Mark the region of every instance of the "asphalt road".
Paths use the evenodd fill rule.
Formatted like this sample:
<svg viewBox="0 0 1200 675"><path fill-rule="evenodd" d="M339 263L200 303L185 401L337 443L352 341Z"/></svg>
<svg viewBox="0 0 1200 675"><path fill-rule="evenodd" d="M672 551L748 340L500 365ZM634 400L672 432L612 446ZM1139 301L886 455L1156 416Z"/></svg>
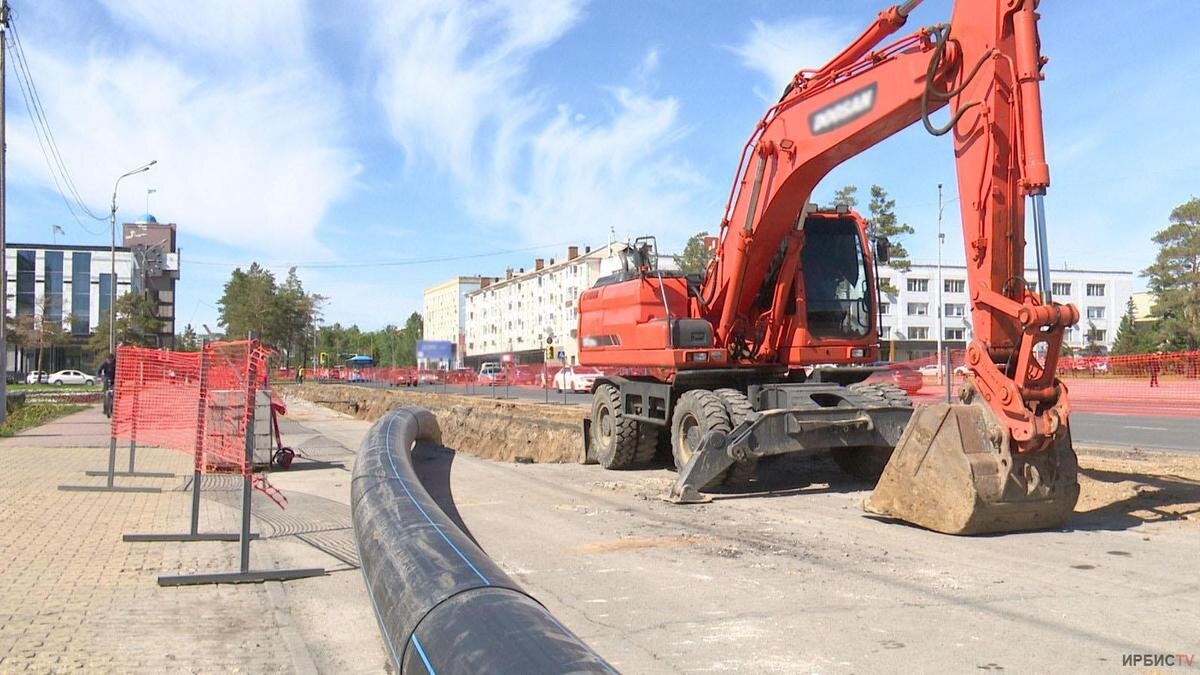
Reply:
<svg viewBox="0 0 1200 675"><path fill-rule="evenodd" d="M1073 439L1079 445L1126 449L1138 448L1143 449L1200 452L1200 419L1177 416L1142 416L1076 412L1071 416ZM523 387L473 387L453 385L422 385L418 388L423 391L444 391L452 394L507 397L538 401L547 401L547 391ZM591 405L591 395L583 393L558 393L552 390L548 393L549 401L570 403L586 406ZM361 386L386 387L375 383L365 383Z"/></svg>
<svg viewBox="0 0 1200 675"><path fill-rule="evenodd" d="M869 486L843 476L825 456L780 459L754 493L721 495L708 505L675 506L658 499L675 475L664 468L610 473L592 465L495 463L434 447L417 446L413 459L422 481L447 512L505 570L622 673L729 672L766 673L969 672L1119 672L1123 654L1197 653L1200 587L1179 565L1200 555L1193 522L1144 522L1126 502L1077 515L1063 530L984 537L951 537L867 517L859 506ZM294 406L304 425L355 448L369 425L308 405Z"/></svg>

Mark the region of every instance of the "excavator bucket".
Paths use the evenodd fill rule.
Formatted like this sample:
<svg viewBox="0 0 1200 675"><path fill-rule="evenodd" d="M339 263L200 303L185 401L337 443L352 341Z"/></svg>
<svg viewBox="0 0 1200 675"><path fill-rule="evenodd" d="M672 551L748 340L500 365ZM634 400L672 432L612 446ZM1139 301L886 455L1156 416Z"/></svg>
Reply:
<svg viewBox="0 0 1200 675"><path fill-rule="evenodd" d="M1010 451L1008 435L984 402L978 398L972 403L939 404L920 407L913 415L875 489L863 505L866 511L948 534L968 535L1042 529L1061 526L1071 515L1078 498L1077 463L1068 428L1063 428L1049 448L1041 452L1018 453Z"/></svg>

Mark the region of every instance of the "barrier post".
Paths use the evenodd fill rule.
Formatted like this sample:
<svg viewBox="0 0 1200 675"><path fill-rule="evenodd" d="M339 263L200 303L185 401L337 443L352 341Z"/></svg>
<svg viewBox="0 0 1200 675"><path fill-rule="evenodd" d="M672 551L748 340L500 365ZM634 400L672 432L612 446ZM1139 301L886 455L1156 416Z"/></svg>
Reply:
<svg viewBox="0 0 1200 675"><path fill-rule="evenodd" d="M58 486L58 490L63 491L90 492L150 493L161 493L161 488L145 486L123 486L115 485L115 476L158 477L175 477L172 473L147 473L139 474L133 472L132 459L129 472L117 472L115 468L117 433L116 429L117 423L116 404L117 378L114 372L114 388L113 413L110 423L110 438L108 467L105 471L91 470L85 471L85 475L92 476L105 476L106 480L103 486L67 484Z"/></svg>
<svg viewBox="0 0 1200 675"><path fill-rule="evenodd" d="M952 400L953 376L953 372L951 354L951 350L948 346L944 348L944 365L945 401L949 404Z"/></svg>

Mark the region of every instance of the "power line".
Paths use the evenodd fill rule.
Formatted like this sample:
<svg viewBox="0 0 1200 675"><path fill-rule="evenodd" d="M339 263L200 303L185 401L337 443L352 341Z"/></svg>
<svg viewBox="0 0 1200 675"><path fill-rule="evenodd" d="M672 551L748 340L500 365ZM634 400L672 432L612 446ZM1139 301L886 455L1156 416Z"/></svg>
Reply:
<svg viewBox="0 0 1200 675"><path fill-rule="evenodd" d="M16 65L14 72L37 140L56 190L73 219L87 233L98 236L103 231L95 231L85 226L76 211L81 210L86 216L102 221L108 219L91 212L83 201L70 175L49 125L48 119L33 80L10 9L9 28L14 40L4 46L11 54ZM70 196L63 189L64 183Z"/></svg>
<svg viewBox="0 0 1200 675"><path fill-rule="evenodd" d="M403 266L446 262L497 256L543 249L570 244L572 242L557 242L535 246L466 255L388 260L366 261L350 263L304 262L293 262L281 261L258 263L265 267L294 267L300 269L341 269ZM200 259L202 260L188 260L187 264L193 264L232 267L242 267L243 263L234 263Z"/></svg>

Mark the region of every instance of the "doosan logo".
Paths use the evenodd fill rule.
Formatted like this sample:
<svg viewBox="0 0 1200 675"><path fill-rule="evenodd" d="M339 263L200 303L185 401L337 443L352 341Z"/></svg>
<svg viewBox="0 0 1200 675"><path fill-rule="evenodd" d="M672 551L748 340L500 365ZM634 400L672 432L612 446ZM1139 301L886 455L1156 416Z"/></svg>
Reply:
<svg viewBox="0 0 1200 675"><path fill-rule="evenodd" d="M817 135L837 128L859 117L874 107L876 88L875 83L813 113L809 117L811 134Z"/></svg>

